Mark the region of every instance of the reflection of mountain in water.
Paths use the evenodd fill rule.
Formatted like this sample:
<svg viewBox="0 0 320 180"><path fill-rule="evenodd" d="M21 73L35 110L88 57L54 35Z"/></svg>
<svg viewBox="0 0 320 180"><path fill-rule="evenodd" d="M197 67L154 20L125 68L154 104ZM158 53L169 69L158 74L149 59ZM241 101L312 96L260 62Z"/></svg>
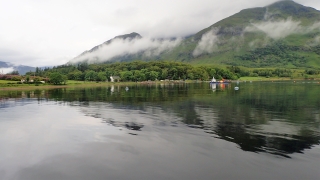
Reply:
<svg viewBox="0 0 320 180"><path fill-rule="evenodd" d="M180 125L186 125L191 128L199 128L215 137L238 144L243 151L262 152L288 157L293 153L301 153L305 150L320 144L320 134L319 130L320 124L319 112L320 106L320 96L318 92L319 87L313 84L267 83L240 83L241 89L236 91L231 86L221 87L217 86L215 91L206 84L189 84L154 86L132 86L129 91L125 91L125 87L105 87L81 89L63 89L49 90L41 94L46 94L46 98L60 101L64 101L73 106L80 106L82 112L87 115L102 119L109 124L127 129L134 135L140 131L147 131L156 126L166 127Z"/></svg>
<svg viewBox="0 0 320 180"><path fill-rule="evenodd" d="M282 156L289 157L287 154L291 154L296 152L301 153L305 149L310 149L314 145L319 143L319 136L315 136L312 131L307 129L296 132L298 134L292 135L271 133L263 132L263 130L253 133L246 128L244 124L239 124L231 122L220 122L215 129L214 133L223 139L239 144L240 148L246 151L261 152L265 152Z"/></svg>

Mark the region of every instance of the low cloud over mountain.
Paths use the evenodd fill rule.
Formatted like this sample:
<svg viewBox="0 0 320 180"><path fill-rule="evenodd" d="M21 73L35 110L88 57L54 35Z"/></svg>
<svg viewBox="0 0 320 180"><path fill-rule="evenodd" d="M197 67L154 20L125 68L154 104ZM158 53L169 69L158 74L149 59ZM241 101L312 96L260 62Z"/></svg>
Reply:
<svg viewBox="0 0 320 180"><path fill-rule="evenodd" d="M93 49L88 52L83 53L77 57L73 59L70 63L75 63L85 61L89 63L98 62L104 62L116 57L130 55L140 53L146 57L152 57L160 55L162 52L167 51L177 46L181 43L182 39L181 38L173 39L155 39L144 37L139 36L141 35L137 35L132 38L124 38L128 35L122 35L125 37L117 37L107 42L100 45Z"/></svg>
<svg viewBox="0 0 320 180"><path fill-rule="evenodd" d="M116 37L83 53L69 62L72 63L84 62L93 63L112 61L155 60L169 60L205 64L223 64L256 67L265 67L271 64L278 66L285 66L310 67L310 64L315 65L320 64L318 61L320 54L318 46L320 42L320 11L291 1L280 1L267 6L254 8L245 9L206 28L201 30L197 33L183 38L158 39L146 37L141 37L137 32ZM277 53L271 54L271 52L277 51Z"/></svg>
<svg viewBox="0 0 320 180"><path fill-rule="evenodd" d="M263 32L269 37L276 40L281 39L293 34L306 34L311 32L312 31L316 30L320 30L320 23L318 22L317 22L310 26L303 26L301 25L301 21L297 21L291 20L293 19L289 17L288 19L284 20L275 21L271 21L256 23L252 23L252 25L245 28L245 32L259 32L259 31Z"/></svg>
<svg viewBox="0 0 320 180"><path fill-rule="evenodd" d="M203 34L201 39L197 45L193 52L193 56L196 57L204 53L211 53L218 49L219 37L217 34L219 30L216 28L214 28L208 32L204 34Z"/></svg>

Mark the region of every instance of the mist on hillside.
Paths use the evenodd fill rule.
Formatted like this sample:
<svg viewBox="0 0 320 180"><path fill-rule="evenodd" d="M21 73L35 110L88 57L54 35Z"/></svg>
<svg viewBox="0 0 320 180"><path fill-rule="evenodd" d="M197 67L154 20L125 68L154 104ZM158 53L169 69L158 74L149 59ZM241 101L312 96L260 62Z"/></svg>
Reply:
<svg viewBox="0 0 320 180"><path fill-rule="evenodd" d="M308 27L302 26L300 21L295 21L291 19L293 18L289 18L285 20L273 21L269 21L258 23L252 23L251 26L246 27L244 31L247 32L263 32L269 37L275 40L282 39L290 35L295 34L306 34L317 29L320 29L320 23L318 22Z"/></svg>
<svg viewBox="0 0 320 180"><path fill-rule="evenodd" d="M211 53L217 50L218 49L219 37L217 34L218 33L218 29L216 28L214 28L207 32L208 33L203 34L201 39L197 45L193 52L193 56L196 57L202 54L207 53Z"/></svg>
<svg viewBox="0 0 320 180"><path fill-rule="evenodd" d="M273 21L275 20L267 20L264 22L256 23L252 23L248 26L244 28L242 34L237 36L233 36L233 37L227 40L217 34L219 30L218 28L214 28L202 35L201 40L197 43L196 47L193 51L193 56L197 57L203 54L216 52L218 50L219 44L229 43L231 47L235 50L241 47L235 47L244 45L243 42L237 42L242 41L245 36L246 32L263 32L266 36L260 39L253 40L246 45L253 49L259 47L264 47L268 45L272 40L278 40L283 39L291 35L296 34L307 34L311 32L316 30L320 30L320 22L317 22L309 26L302 26L300 21L295 21L290 18L283 20ZM306 45L314 46L320 44L320 36L316 36L313 41Z"/></svg>
<svg viewBox="0 0 320 180"><path fill-rule="evenodd" d="M121 39L117 38L112 40L110 44L104 44L97 50L90 53L86 53L78 57L77 57L70 61L71 63L75 63L83 61L88 61L88 63L99 62L104 62L118 56L130 55L139 53L143 53L143 55L147 57L156 56L163 52L171 49L175 47L181 43L182 39L178 38L174 40L160 40L148 38Z"/></svg>
<svg viewBox="0 0 320 180"><path fill-rule="evenodd" d="M316 36L311 40L308 42L307 41L307 46L313 47L319 45L320 43L320 35Z"/></svg>
<svg viewBox="0 0 320 180"><path fill-rule="evenodd" d="M301 33L303 33L304 28L301 25L300 27L300 22L293 21L290 19L286 19L288 20L284 20L273 22L275 21L270 21L259 23L252 23L252 25L245 28L244 32L256 32L261 31L263 32L269 37L276 40L284 38L292 34Z"/></svg>
<svg viewBox="0 0 320 180"><path fill-rule="evenodd" d="M314 42L317 46L320 42L320 36L316 36L314 39Z"/></svg>

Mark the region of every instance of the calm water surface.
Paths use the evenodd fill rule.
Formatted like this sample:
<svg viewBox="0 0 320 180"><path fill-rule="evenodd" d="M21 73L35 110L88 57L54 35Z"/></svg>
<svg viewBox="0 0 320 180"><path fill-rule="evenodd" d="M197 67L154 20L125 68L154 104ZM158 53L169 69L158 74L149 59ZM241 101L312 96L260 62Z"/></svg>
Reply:
<svg viewBox="0 0 320 180"><path fill-rule="evenodd" d="M115 85L107 87L89 88L74 88L44 90L0 91L0 180L69 180L144 179L320 179L320 84L313 82L244 82L211 86L207 83L181 84L144 85L125 87ZM239 86L238 92L233 88Z"/></svg>

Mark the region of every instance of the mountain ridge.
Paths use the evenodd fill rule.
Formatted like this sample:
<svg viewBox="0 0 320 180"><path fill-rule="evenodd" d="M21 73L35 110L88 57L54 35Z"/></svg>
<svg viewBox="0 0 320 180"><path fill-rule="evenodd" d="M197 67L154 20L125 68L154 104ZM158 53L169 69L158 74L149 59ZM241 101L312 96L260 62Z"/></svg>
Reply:
<svg viewBox="0 0 320 180"><path fill-rule="evenodd" d="M95 56L95 61L84 60L79 62L85 62L102 63L106 62L142 60L146 61L153 60L169 60L185 62L189 62L195 64L215 64L236 65L252 67L272 67L280 65L286 67L320 67L318 47L320 43L320 11L311 7L307 7L289 0L272 3L269 6L244 9L205 28L190 36L179 41L171 40L164 40L162 41L154 39L147 42L156 42L162 49L153 47L153 49L147 47L134 51L127 50L108 59L103 55L112 53L110 50L116 39L121 40L119 48L126 47L135 49L139 45L138 41L145 41L147 40L137 33L133 33L117 36L81 54L68 63L75 63L86 55L88 59ZM285 47L278 55L268 54L265 52L280 46ZM252 54L257 52L265 55L254 56L261 59L248 59ZM302 62L291 62L290 57L297 59L301 58L306 60ZM298 46L295 51L292 46ZM164 46L171 46L165 50ZM290 54L292 55L288 56L282 54ZM286 60L281 61L285 56ZM126 40L128 36L132 38ZM310 55L306 54L307 50ZM256 50L260 48L260 52Z"/></svg>

